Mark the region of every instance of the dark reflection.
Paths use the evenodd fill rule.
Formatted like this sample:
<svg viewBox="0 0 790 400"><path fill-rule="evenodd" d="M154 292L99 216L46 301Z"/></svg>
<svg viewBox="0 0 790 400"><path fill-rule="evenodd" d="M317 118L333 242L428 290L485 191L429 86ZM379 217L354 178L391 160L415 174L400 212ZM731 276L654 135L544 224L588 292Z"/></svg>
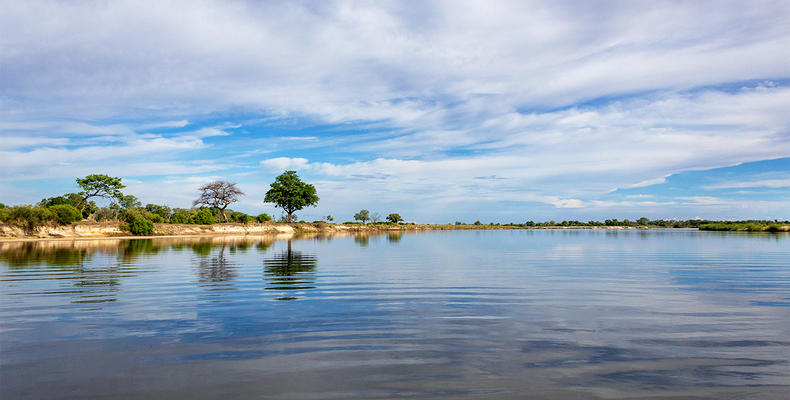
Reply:
<svg viewBox="0 0 790 400"><path fill-rule="evenodd" d="M295 291L295 295L299 291L315 288L315 277L313 273L317 264L317 258L313 255L304 254L300 252L292 250L292 243L289 239L286 251L268 258L264 259L264 272L265 280L270 283L266 290L289 291ZM294 295L287 295L276 298L276 300L295 300L299 298Z"/></svg>
<svg viewBox="0 0 790 400"><path fill-rule="evenodd" d="M228 248L228 244L223 244L217 254L212 257L201 257L199 261L199 278L200 282L226 282L232 280L235 276L235 267L228 259L225 254L225 253ZM230 252L235 253L234 246L231 246Z"/></svg>
<svg viewBox="0 0 790 400"><path fill-rule="evenodd" d="M403 236L401 232L392 232L387 234L387 239L389 243L397 243L401 241L402 236Z"/></svg>
<svg viewBox="0 0 790 400"><path fill-rule="evenodd" d="M354 238L354 242L360 246L361 247L366 247L369 245L370 239L370 235L364 234L360 234L362 235L355 235Z"/></svg>

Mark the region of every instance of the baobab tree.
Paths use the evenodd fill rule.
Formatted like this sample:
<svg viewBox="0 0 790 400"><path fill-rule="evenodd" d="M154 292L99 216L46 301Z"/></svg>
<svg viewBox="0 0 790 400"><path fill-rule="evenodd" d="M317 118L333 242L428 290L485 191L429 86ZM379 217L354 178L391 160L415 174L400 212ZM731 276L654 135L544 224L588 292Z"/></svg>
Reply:
<svg viewBox="0 0 790 400"><path fill-rule="evenodd" d="M215 181L204 185L199 188L201 193L199 198L193 202L193 206L202 205L217 208L223 221L227 222L227 218L225 214L225 209L232 203L237 202L240 196L245 194L237 187L235 183L231 183L224 181Z"/></svg>

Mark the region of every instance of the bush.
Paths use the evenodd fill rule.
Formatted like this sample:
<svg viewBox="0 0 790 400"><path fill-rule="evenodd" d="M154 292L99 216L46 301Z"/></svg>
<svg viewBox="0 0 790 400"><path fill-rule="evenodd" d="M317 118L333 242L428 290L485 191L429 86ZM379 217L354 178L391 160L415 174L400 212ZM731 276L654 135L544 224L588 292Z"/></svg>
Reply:
<svg viewBox="0 0 790 400"><path fill-rule="evenodd" d="M266 213L261 213L263 214L259 214L256 218L258 222L266 222L271 221L274 219L270 215Z"/></svg>
<svg viewBox="0 0 790 400"><path fill-rule="evenodd" d="M129 213L127 216L127 223L121 226L122 228L127 230L135 235L152 235L154 226L153 222L138 215L134 213Z"/></svg>
<svg viewBox="0 0 790 400"><path fill-rule="evenodd" d="M162 216L158 214L151 213L147 216L150 217L150 221L154 223L161 223L165 222L165 220Z"/></svg>
<svg viewBox="0 0 790 400"><path fill-rule="evenodd" d="M159 216L162 221L160 222L165 222L170 219L172 212L170 207L153 204L147 204L145 207L146 211ZM159 222L157 221L151 220L154 222Z"/></svg>
<svg viewBox="0 0 790 400"><path fill-rule="evenodd" d="M68 224L82 220L82 215L80 211L74 207L70 205L66 204L57 204L59 205L54 205L48 208L54 216L55 221L59 224L64 225Z"/></svg>
<svg viewBox="0 0 790 400"><path fill-rule="evenodd" d="M245 223L245 224L250 222L254 220L254 218L253 217L242 212L231 211L229 220L233 222Z"/></svg>
<svg viewBox="0 0 790 400"><path fill-rule="evenodd" d="M0 222L8 222L10 215L10 210L4 207L0 207ZM2 205L1 202L0 205Z"/></svg>
<svg viewBox="0 0 790 400"><path fill-rule="evenodd" d="M8 222L23 228L28 233L34 233L38 227L44 226L54 221L55 216L49 209L41 207L28 206L16 206L9 209Z"/></svg>
<svg viewBox="0 0 790 400"><path fill-rule="evenodd" d="M183 213L176 213L172 215L170 219L170 223L175 224L186 224L190 223L190 217L187 215Z"/></svg>
<svg viewBox="0 0 790 400"><path fill-rule="evenodd" d="M199 211L193 216L193 223L197 224L210 225L215 223L215 219L210 209L204 208Z"/></svg>

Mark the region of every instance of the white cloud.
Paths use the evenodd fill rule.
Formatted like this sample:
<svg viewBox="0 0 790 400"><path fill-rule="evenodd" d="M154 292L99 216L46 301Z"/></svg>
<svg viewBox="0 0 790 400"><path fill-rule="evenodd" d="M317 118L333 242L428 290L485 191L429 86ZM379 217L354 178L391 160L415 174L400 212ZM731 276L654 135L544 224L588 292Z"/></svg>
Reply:
<svg viewBox="0 0 790 400"><path fill-rule="evenodd" d="M261 165L268 169L273 171L294 170L300 170L310 168L309 164L307 159L303 158L294 158L280 157L278 158L267 159L260 162Z"/></svg>
<svg viewBox="0 0 790 400"><path fill-rule="evenodd" d="M704 186L704 188L708 190L719 189L754 188L783 188L790 187L790 179L767 179L765 180L761 180L738 182L727 182L711 185Z"/></svg>
<svg viewBox="0 0 790 400"><path fill-rule="evenodd" d="M131 174L162 174L217 173L230 165L205 158L245 157L268 171L295 169L315 175L327 188L344 179L343 189L357 198L423 199L428 202L497 201L537 201L559 207L596 207L589 199L615 188L632 188L662 183L668 174L789 156L790 91L782 81L732 85L749 80L788 77L786 49L790 47L790 3L766 3L749 6L717 2L564 4L514 1L442 1L423 3L329 1L314 3L176 1L141 4L134 2L11 2L0 9L0 122L0 180L69 176L88 169L132 167ZM365 133L321 132L275 134L261 147L236 155L199 153L210 143L237 140L235 121L202 128L200 122L242 114L272 124L293 119L343 127L363 123ZM345 154L346 163L329 163L298 150ZM267 152L295 157L256 159ZM169 134L145 135L141 132L166 128ZM170 132L194 125L190 132ZM264 140L253 132L244 138ZM183 159L199 159L194 166ZM490 175L501 179L473 179Z"/></svg>

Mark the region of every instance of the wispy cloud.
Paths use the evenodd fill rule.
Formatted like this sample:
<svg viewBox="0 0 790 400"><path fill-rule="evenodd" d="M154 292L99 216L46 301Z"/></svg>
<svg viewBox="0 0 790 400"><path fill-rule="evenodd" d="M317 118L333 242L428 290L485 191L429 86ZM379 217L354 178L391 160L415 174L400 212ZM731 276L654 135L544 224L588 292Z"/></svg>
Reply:
<svg viewBox="0 0 790 400"><path fill-rule="evenodd" d="M146 3L119 1L109 3L25 1L8 3L0 12L0 137L0 180L29 182L103 168L132 176L257 174L250 181L287 169L299 169L328 189L356 200L389 198L441 212L441 204L460 204L474 211L470 202L533 202L572 212L613 206L650 207L705 203L691 200L604 200L605 195L663 185L676 174L790 156L790 91L785 52L790 46L790 4L775 2L749 6L718 2L642 3L576 3L501 1L441 1L422 3L328 1L291 3L210 0L199 2L177 1ZM729 177L721 183L709 183L701 189L784 188L783 178L740 179ZM164 186L164 192L184 189Z"/></svg>
<svg viewBox="0 0 790 400"><path fill-rule="evenodd" d="M786 188L790 187L790 179L770 179L768 180L761 180L741 182L727 182L711 185L703 187L708 190L723 189L757 188Z"/></svg>

